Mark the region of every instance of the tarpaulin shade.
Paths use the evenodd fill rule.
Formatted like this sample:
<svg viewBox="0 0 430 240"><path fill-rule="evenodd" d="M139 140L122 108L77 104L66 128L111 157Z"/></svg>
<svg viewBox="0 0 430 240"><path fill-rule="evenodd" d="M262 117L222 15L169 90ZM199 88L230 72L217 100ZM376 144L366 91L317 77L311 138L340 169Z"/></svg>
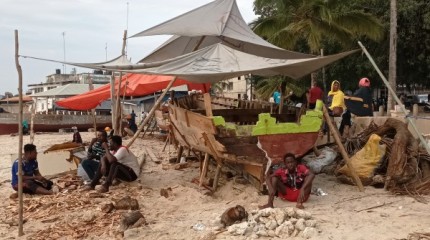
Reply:
<svg viewBox="0 0 430 240"><path fill-rule="evenodd" d="M173 78L172 76L142 75L144 74L127 74L122 77L120 92L121 96L125 95L126 96L142 96L154 93L155 92L163 90ZM87 110L95 108L102 102L110 98L110 83L104 86L82 94L60 100L56 102L57 105L67 109L76 110ZM177 79L173 85L174 86L187 85L188 89L200 90L205 93L209 90L211 84L200 84L192 83L182 79ZM115 93L118 89L118 79L115 83Z"/></svg>
<svg viewBox="0 0 430 240"><path fill-rule="evenodd" d="M266 41L259 36L255 34L244 20L240 12L235 0L217 0L197 8L158 25L133 35L132 37L137 37L155 35L175 35L139 62L146 63L165 60L191 52L198 46L200 49L218 43L223 43L236 50L264 57L282 59L300 59L314 57L314 55L285 50L274 45Z"/></svg>

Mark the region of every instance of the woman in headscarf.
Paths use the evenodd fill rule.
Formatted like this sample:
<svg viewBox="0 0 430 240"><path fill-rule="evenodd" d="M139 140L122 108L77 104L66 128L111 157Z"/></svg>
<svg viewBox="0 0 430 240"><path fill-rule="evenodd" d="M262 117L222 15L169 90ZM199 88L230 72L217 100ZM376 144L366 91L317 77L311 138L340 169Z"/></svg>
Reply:
<svg viewBox="0 0 430 240"><path fill-rule="evenodd" d="M344 93L341 91L340 86L340 82L336 80L334 80L331 85L331 89L328 94L329 109L332 111L333 116L341 116L342 114L346 109L346 107L344 101Z"/></svg>
<svg viewBox="0 0 430 240"><path fill-rule="evenodd" d="M328 94L328 97L330 105L329 108L332 112L333 116L337 117L341 116L342 120L339 128L339 132L340 132L342 136L347 137L349 134L349 129L351 126L351 114L347 109L345 103L345 99L344 101L345 96L342 90L340 90L340 82L336 80L334 80L331 85L331 90Z"/></svg>

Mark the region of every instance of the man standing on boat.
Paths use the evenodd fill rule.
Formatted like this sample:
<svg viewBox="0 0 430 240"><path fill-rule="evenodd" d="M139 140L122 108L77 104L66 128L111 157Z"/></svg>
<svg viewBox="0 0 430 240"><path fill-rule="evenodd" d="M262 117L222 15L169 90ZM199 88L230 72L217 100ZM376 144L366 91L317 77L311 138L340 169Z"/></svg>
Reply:
<svg viewBox="0 0 430 240"><path fill-rule="evenodd" d="M313 172L304 165L299 163L293 154L287 153L284 158L284 165L273 172L266 177L266 182L269 194L268 203L265 205L259 207L260 209L267 208L272 208L275 206L273 204L275 196L277 196L284 200L293 202L297 202L296 207L302 209L304 209L303 202L306 202L310 195L312 186L312 182L315 176Z"/></svg>
<svg viewBox="0 0 430 240"><path fill-rule="evenodd" d="M97 138L93 138L90 144L88 149L87 158L82 161L81 165L83 169L84 169L90 180L92 180L93 179L98 168L99 168L100 160L105 154L105 150L102 146L103 143L107 143L107 135L106 131L98 131L97 134Z"/></svg>
<svg viewBox="0 0 430 240"><path fill-rule="evenodd" d="M38 167L36 146L32 144L26 144L24 147L24 155L22 160L23 184L23 193L34 194L52 195L53 194L52 188L53 182L43 177L40 173ZM15 160L12 166L12 182L11 180L12 188L16 191L18 191L18 170L19 164L18 160Z"/></svg>
<svg viewBox="0 0 430 240"><path fill-rule="evenodd" d="M117 178L124 181L130 182L136 180L140 173L140 168L136 156L126 147L122 145L122 138L119 136L112 136L109 143L109 147L105 142L101 145L106 152L105 157L102 157L100 165L95 175L90 184L86 186L85 190L93 190L98 183L99 185L99 181L103 175L106 176L106 180L103 184L99 192L103 193L109 191L109 187L111 186L114 179Z"/></svg>

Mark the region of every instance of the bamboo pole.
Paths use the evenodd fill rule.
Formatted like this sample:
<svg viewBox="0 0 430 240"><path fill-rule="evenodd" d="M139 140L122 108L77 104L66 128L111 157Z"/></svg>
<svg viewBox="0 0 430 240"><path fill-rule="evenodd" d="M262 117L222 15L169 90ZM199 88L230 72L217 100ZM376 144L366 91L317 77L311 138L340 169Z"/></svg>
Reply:
<svg viewBox="0 0 430 240"><path fill-rule="evenodd" d="M23 115L23 107L22 84L22 69L19 62L19 47L18 34L18 30L15 30L15 61L16 67L18 74L18 79L19 85L18 83L19 101L19 115L18 122L19 134L18 157L18 194L19 202L18 213L19 223L18 236L24 236L23 229L23 190L22 192L23 187L22 176L23 176L22 171L22 159L23 137L23 131L22 127Z"/></svg>
<svg viewBox="0 0 430 240"><path fill-rule="evenodd" d="M32 105L31 117L30 122L30 143L33 144L34 140L35 133L34 132L34 120L36 108L36 103L35 101ZM36 97L35 99L37 99Z"/></svg>
<svg viewBox="0 0 430 240"><path fill-rule="evenodd" d="M111 101L111 105L112 129L115 130L116 128L116 117L115 110L116 112L115 97L115 74L116 73L112 72L110 82L110 91Z"/></svg>
<svg viewBox="0 0 430 240"><path fill-rule="evenodd" d="M404 106L401 102L399 98L397 97L396 93L392 88L390 84L381 71L375 62L370 54L361 42L359 41L358 43L369 60L383 81L393 98L397 104L401 106L401 110L404 112L405 116L408 114ZM406 119L413 129L417 135L419 139L422 144L426 149L429 154L430 154L430 147L425 140L422 135L419 131L415 123L411 119L407 117Z"/></svg>
<svg viewBox="0 0 430 240"><path fill-rule="evenodd" d="M116 97L116 101L115 106L116 106L115 115L116 119L115 120L115 125L114 134L117 135L121 135L121 122L122 116L121 111L122 113L121 107L122 109L121 102L121 93L120 95L122 76L122 72L120 72L118 83L118 88ZM125 52L127 37L127 30L124 30L123 38L123 42L121 54L123 56L125 56Z"/></svg>
<svg viewBox="0 0 430 240"><path fill-rule="evenodd" d="M149 112L147 117L144 121L140 123L138 129L135 134L131 140L127 145L127 147L130 147L139 135L142 130L149 120L149 118L153 116L161 101L177 79L177 76L175 76L169 83L167 87L165 88L163 92L157 100L154 105L150 112ZM193 52L197 50L205 38L205 36L202 36L199 41L196 45L194 49L191 51Z"/></svg>
<svg viewBox="0 0 430 240"><path fill-rule="evenodd" d="M334 137L335 141L339 147L340 152L348 167L351 173L353 179L356 184L361 192L365 190L360 179L357 174L353 165L341 141L339 134L336 127L333 124L328 113L327 109L323 104L323 114L330 129Z"/></svg>
<svg viewBox="0 0 430 240"><path fill-rule="evenodd" d="M95 134L95 138L97 138L97 130L96 113L95 108L90 110L92 111L91 112L93 120L93 125ZM88 74L89 78L88 80L89 86L89 91L94 90L93 81L92 83L92 79Z"/></svg>

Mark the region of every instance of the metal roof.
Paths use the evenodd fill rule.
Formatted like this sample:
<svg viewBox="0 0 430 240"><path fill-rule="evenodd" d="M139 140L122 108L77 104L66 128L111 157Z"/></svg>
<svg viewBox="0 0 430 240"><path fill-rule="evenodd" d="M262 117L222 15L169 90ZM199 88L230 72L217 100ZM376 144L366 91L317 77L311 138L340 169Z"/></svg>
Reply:
<svg viewBox="0 0 430 240"><path fill-rule="evenodd" d="M60 86L46 91L30 95L32 97L45 97L64 96L72 96L84 93L89 91L89 84L68 84L66 85ZM94 88L95 89L100 87L104 85L102 84L93 84Z"/></svg>

